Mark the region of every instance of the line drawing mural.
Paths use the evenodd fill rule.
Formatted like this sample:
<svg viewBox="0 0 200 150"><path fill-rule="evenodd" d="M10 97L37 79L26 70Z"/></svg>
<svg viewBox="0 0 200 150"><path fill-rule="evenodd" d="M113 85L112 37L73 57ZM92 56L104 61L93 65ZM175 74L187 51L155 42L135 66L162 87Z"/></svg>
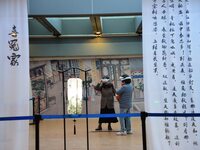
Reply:
<svg viewBox="0 0 200 150"><path fill-rule="evenodd" d="M121 82L119 78L122 74L127 74L132 77L132 81L134 88L133 95L133 105L134 103L133 111L143 111L144 107L144 96L143 73L142 58L113 59L84 59L62 60L58 60L36 61L31 61L30 66L30 72L33 97L35 97L35 111L36 113L40 112L42 114L62 114L63 110L62 101L62 76L58 72L58 70L73 68L80 68L84 70L91 69L91 71L87 73L88 97L89 113L99 113L100 97L100 93L94 90L94 86L99 82L102 76L109 76L116 89L120 87ZM65 80L75 76L75 77L82 79L84 83L84 73L79 71L80 70L75 70L75 74L72 70L65 73ZM83 86L83 108L82 113L85 113L84 105L85 97L85 89ZM68 101L66 97L66 105L67 107ZM116 107L119 105L116 99ZM67 89L65 89L65 93L67 96ZM118 110L118 108L115 109Z"/></svg>

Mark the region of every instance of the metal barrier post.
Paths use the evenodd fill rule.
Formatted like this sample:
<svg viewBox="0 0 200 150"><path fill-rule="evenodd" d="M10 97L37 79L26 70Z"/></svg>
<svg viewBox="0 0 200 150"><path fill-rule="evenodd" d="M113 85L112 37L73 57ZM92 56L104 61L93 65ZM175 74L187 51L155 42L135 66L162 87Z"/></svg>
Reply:
<svg viewBox="0 0 200 150"><path fill-rule="evenodd" d="M32 99L32 103L33 107L32 105L33 109L32 112L34 117L35 113L35 97L33 97Z"/></svg>
<svg viewBox="0 0 200 150"><path fill-rule="evenodd" d="M63 113L64 117L66 115L66 111L65 108L66 110L65 99L65 84L64 71L62 71L62 92L63 96L62 94L63 100ZM66 150L66 118L63 118L63 122L64 134L64 150Z"/></svg>
<svg viewBox="0 0 200 150"><path fill-rule="evenodd" d="M40 104L41 98L42 97L38 96L38 114L39 116L41 111Z"/></svg>
<svg viewBox="0 0 200 150"><path fill-rule="evenodd" d="M143 146L143 150L147 150L146 136L146 117L148 117L148 113L144 112L141 112L141 116L142 128L142 136Z"/></svg>
<svg viewBox="0 0 200 150"><path fill-rule="evenodd" d="M35 102L35 97L33 97L29 100L32 100L32 111L34 117L35 115L35 104L34 106ZM28 124L33 125L35 124L35 120L34 118L31 123Z"/></svg>
<svg viewBox="0 0 200 150"><path fill-rule="evenodd" d="M87 71L85 71L85 87L86 91L85 92L86 96L85 94L86 104L86 115L88 115L88 92L87 94L88 90L87 92L88 88L87 90L87 83L88 85L87 80ZM87 150L89 150L89 130L88 121L88 117L86 117L86 123L87 137Z"/></svg>
<svg viewBox="0 0 200 150"><path fill-rule="evenodd" d="M39 128L39 124L41 119L41 115L36 115L34 116L35 118L34 117L35 122L34 120L35 124L35 150L39 150L40 148L40 142L39 144L40 140L40 134L39 130L40 132Z"/></svg>

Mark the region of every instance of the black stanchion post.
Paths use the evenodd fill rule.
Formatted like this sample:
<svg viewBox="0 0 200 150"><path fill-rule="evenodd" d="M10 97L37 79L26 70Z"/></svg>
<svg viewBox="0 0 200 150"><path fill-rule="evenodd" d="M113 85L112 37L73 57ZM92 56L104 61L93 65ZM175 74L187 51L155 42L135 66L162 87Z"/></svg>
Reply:
<svg viewBox="0 0 200 150"><path fill-rule="evenodd" d="M35 113L35 97L33 97L32 99L32 103L33 107L32 105L33 108L32 113L33 111L33 116L37 115ZM33 119L33 124L35 124L35 119Z"/></svg>
<svg viewBox="0 0 200 150"><path fill-rule="evenodd" d="M39 127L41 126L39 124L41 119L41 115L35 115L34 118L35 122L34 120L35 124L35 150L39 150L40 148L40 132Z"/></svg>
<svg viewBox="0 0 200 150"><path fill-rule="evenodd" d="M148 117L148 114L145 112L141 112L141 116L142 128L142 134L143 146L143 150L147 150L147 146L146 137L146 117Z"/></svg>
<svg viewBox="0 0 200 150"><path fill-rule="evenodd" d="M35 97L33 97L32 99L32 103L33 107L32 105L33 109L32 112L34 117L35 113Z"/></svg>
<svg viewBox="0 0 200 150"><path fill-rule="evenodd" d="M65 108L65 84L64 86L65 82L64 75L64 71L62 71L62 88L63 92L62 90L63 96L63 115L65 116L66 115ZM67 119L63 118L63 122L64 132L64 150L66 150L66 120Z"/></svg>
<svg viewBox="0 0 200 150"><path fill-rule="evenodd" d="M35 97L33 97L29 100L32 100L32 115L35 116L35 106L34 105L35 101ZM33 125L35 124L35 120L34 118L31 123L28 124Z"/></svg>
<svg viewBox="0 0 200 150"><path fill-rule="evenodd" d="M86 115L88 115L88 97L87 93L88 95L87 90L87 71L85 71L85 90L86 94L85 98L86 102ZM87 135L87 150L89 150L89 136L88 123L88 117L86 117L86 121Z"/></svg>
<svg viewBox="0 0 200 150"><path fill-rule="evenodd" d="M38 114L39 116L41 111L40 106L40 101L41 99L39 95L38 97Z"/></svg>

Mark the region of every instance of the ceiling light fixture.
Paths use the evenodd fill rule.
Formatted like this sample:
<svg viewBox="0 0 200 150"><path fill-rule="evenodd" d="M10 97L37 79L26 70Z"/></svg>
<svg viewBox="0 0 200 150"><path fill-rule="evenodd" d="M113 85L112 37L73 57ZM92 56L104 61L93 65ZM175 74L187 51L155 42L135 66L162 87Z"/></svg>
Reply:
<svg viewBox="0 0 200 150"><path fill-rule="evenodd" d="M98 31L94 34L98 35L101 35L101 32Z"/></svg>

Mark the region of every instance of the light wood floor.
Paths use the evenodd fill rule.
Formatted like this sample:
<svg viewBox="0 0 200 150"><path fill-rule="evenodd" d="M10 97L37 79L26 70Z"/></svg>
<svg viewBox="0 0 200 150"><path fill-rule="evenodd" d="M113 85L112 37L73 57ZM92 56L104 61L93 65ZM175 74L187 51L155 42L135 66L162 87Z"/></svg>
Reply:
<svg viewBox="0 0 200 150"><path fill-rule="evenodd" d="M107 130L107 124L103 124L103 130L100 132L96 132L95 129L97 127L98 121L97 119L90 119L89 117L89 149L92 150L142 150L142 138L141 125L140 118L132 118L132 124L133 134L125 136L117 136L116 133L119 129L120 127L119 122L114 124L112 124L113 131L109 132ZM45 120L41 121L40 128L40 150L64 150L63 145L63 121L62 119L60 120ZM86 119L77 119L76 124L76 130L77 132L75 136L73 133L73 119L66 119L66 136L67 134L66 141L66 149L69 150L87 150L87 146ZM35 150L35 129L34 125L30 125L30 146L29 150Z"/></svg>

